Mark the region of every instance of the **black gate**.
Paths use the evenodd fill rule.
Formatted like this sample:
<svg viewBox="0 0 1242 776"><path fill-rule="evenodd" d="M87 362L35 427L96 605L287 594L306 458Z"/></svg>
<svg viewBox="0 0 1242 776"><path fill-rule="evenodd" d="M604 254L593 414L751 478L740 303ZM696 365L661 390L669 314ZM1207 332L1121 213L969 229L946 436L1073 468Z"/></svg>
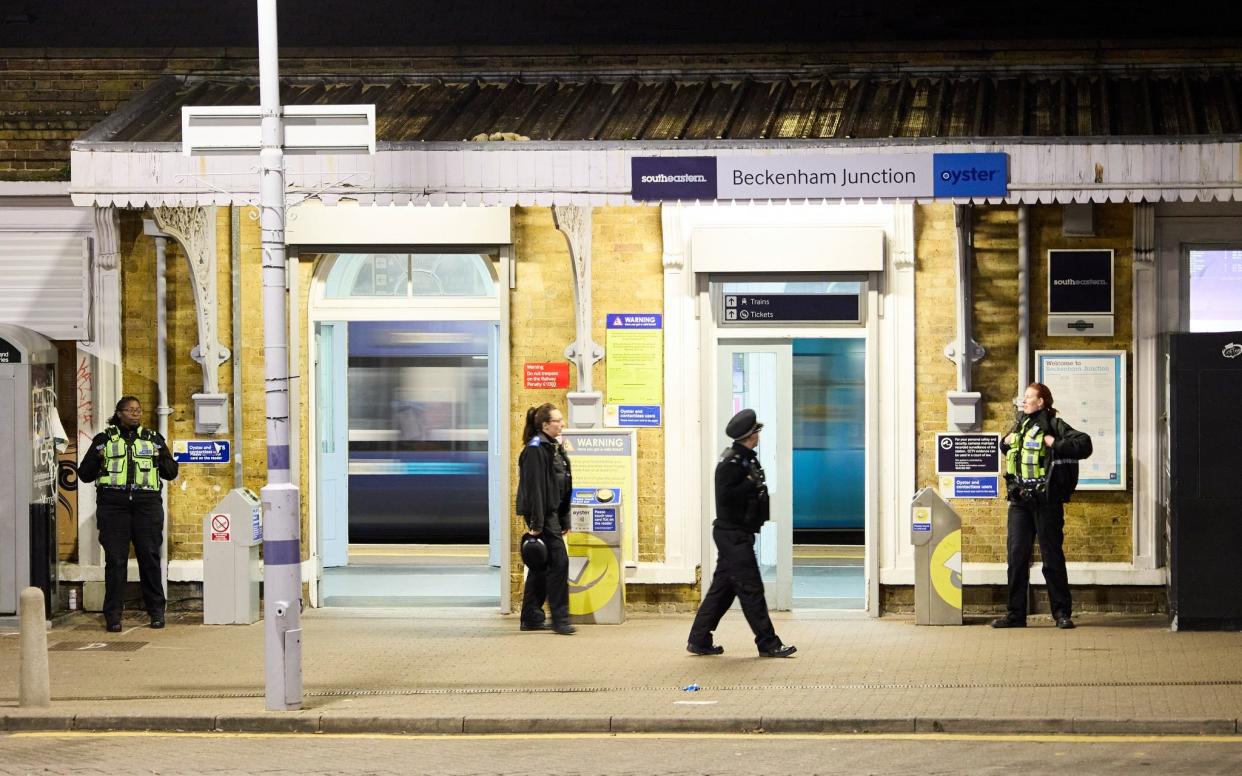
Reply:
<svg viewBox="0 0 1242 776"><path fill-rule="evenodd" d="M1172 334L1169 338L1169 367L1171 487L1170 494L1170 613L1174 630L1242 630L1242 332Z"/></svg>

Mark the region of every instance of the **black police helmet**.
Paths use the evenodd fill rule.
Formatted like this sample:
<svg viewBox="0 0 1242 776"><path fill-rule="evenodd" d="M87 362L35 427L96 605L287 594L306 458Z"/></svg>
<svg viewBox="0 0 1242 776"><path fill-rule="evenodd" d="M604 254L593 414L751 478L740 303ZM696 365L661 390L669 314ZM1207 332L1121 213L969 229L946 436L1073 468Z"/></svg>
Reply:
<svg viewBox="0 0 1242 776"><path fill-rule="evenodd" d="M523 535L520 548L520 554L525 565L533 571L542 571L546 566L548 558L547 547L541 538L528 533Z"/></svg>

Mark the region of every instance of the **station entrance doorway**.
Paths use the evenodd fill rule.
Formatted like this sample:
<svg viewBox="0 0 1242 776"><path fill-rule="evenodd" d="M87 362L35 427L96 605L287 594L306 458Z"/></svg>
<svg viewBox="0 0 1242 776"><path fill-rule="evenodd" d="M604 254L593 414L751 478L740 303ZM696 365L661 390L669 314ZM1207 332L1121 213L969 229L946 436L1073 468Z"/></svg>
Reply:
<svg viewBox="0 0 1242 776"><path fill-rule="evenodd" d="M507 333L503 328L501 284L507 254L413 253L347 253L322 255L311 307L314 344L315 500L316 545L321 567L317 600L323 606L501 607L503 594L501 569L506 548L504 438L502 402L507 400Z"/></svg>
<svg viewBox="0 0 1242 776"><path fill-rule="evenodd" d="M731 442L723 432L730 417L743 408L753 408L764 425L757 452L767 477L772 517L759 534L756 549L769 607L780 610L866 610L866 554L870 483L875 475L869 454L873 410L865 281L832 279L749 282L716 279L710 284L716 321L712 345L714 383L713 400L710 466L714 466ZM714 494L707 493L705 503L711 505L704 546L714 571L715 549L710 540L710 517L714 517ZM704 479L710 490L713 481L709 470Z"/></svg>

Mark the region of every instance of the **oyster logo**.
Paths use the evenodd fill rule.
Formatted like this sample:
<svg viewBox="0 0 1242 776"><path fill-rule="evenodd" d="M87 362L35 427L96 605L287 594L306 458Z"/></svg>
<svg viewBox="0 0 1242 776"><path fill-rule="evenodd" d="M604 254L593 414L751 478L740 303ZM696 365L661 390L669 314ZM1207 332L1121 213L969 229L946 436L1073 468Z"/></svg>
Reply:
<svg viewBox="0 0 1242 776"><path fill-rule="evenodd" d="M950 606L957 609L962 609L962 578L961 533L960 529L945 536L934 549L930 561L930 574L933 588L940 599Z"/></svg>
<svg viewBox="0 0 1242 776"><path fill-rule="evenodd" d="M1242 356L1242 344L1230 342L1222 350L1222 356L1231 359Z"/></svg>
<svg viewBox="0 0 1242 776"><path fill-rule="evenodd" d="M620 572L618 561L614 552L602 539L590 534L582 534L575 537L574 543L568 545L570 594L569 607L571 615L590 614L600 610L612 600L619 590Z"/></svg>

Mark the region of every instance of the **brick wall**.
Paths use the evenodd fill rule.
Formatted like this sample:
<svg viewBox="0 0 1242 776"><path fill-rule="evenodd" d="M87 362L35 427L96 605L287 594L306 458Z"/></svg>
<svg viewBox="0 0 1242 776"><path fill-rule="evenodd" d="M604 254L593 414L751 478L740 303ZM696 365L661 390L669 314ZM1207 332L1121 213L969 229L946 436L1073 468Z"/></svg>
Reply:
<svg viewBox="0 0 1242 776"><path fill-rule="evenodd" d="M522 383L522 369L525 362L564 361L564 348L575 338L573 280L568 247L563 233L556 230L550 208L518 208L513 211L517 285L511 300L511 459L512 463L510 503L516 494L517 462L526 408L550 401L565 410L565 391L526 389ZM593 211L592 240L593 339L602 346L606 340L605 315L611 312L658 312L663 310L662 249L660 210L651 207L601 208ZM639 560L661 561L664 543L663 429L638 429ZM694 587L686 586L631 586L626 593L629 608L678 608L696 596ZM515 513L512 517L515 562L509 573L515 606L519 599L523 568L516 558L516 541L525 527ZM593 370L594 389L606 392L606 363L602 360ZM570 390L578 389L572 367Z"/></svg>
<svg viewBox="0 0 1242 776"><path fill-rule="evenodd" d="M1030 207L1030 287L1032 376L1035 349L1128 349L1131 338L1132 207L1128 205L1105 205L1096 207L1097 237L1067 238L1061 235L1061 207ZM916 367L917 487L935 485L934 434L946 428L945 392L956 388L956 368L942 353L955 334L954 290L955 242L952 205L919 206L916 213L916 317ZM975 264L972 270L974 337L988 352L974 368L974 388L983 394L984 431L1005 433L1012 423L1017 385L1017 262L1017 210L1011 207L983 207L975 209ZM1055 248L1110 248L1115 250L1115 336L1110 338L1047 337L1046 251ZM1066 509L1066 554L1069 561L1129 562L1131 555L1131 492L1078 492ZM956 500L953 505L963 517L963 558L969 562L1005 562L1006 504L999 500Z"/></svg>

